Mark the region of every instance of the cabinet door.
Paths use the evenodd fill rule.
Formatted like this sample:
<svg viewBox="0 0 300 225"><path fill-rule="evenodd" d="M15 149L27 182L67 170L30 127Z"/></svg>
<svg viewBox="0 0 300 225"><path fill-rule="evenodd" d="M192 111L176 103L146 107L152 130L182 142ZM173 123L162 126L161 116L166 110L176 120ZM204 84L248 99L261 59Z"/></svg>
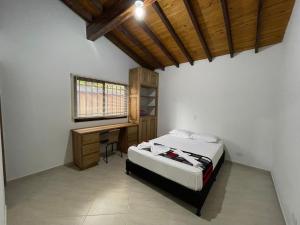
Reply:
<svg viewBox="0 0 300 225"><path fill-rule="evenodd" d="M148 80L149 86L156 87L157 87L158 83L158 76L154 73L150 73L148 77Z"/></svg>
<svg viewBox="0 0 300 225"><path fill-rule="evenodd" d="M148 140L152 140L152 139L156 138L157 134L157 125L156 121L157 123L156 117L150 117L147 121L148 136Z"/></svg>
<svg viewBox="0 0 300 225"><path fill-rule="evenodd" d="M149 72L147 70L143 70L140 75L141 84L147 86L149 86Z"/></svg>
<svg viewBox="0 0 300 225"><path fill-rule="evenodd" d="M140 144L141 142L145 142L148 141L148 122L147 118L142 118L140 119L139 128L139 140Z"/></svg>
<svg viewBox="0 0 300 225"><path fill-rule="evenodd" d="M152 71L144 69L143 69L140 74L140 79L141 85L143 85L151 87L157 87L158 83L158 77L156 73Z"/></svg>
<svg viewBox="0 0 300 225"><path fill-rule="evenodd" d="M139 97L135 96L130 96L129 99L129 121L133 123L138 123L139 117L139 106L140 108L139 103Z"/></svg>

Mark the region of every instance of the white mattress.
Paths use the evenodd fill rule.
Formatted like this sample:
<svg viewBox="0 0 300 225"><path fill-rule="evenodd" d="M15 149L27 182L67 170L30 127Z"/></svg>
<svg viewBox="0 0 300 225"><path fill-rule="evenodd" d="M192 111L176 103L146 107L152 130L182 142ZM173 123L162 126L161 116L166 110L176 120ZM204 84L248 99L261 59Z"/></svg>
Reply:
<svg viewBox="0 0 300 225"><path fill-rule="evenodd" d="M140 150L136 150L136 148L130 147L128 151L128 157L130 161L164 177L182 185L190 189L197 191L201 190L203 185L202 170L201 168L198 168L166 158L167 157L157 156L153 155L151 152ZM176 137L168 134L152 140L150 141L152 142L164 145L173 148L202 155L208 157L212 160L214 169L223 154L223 142L221 141L218 143L207 143L201 142L197 140L187 139Z"/></svg>

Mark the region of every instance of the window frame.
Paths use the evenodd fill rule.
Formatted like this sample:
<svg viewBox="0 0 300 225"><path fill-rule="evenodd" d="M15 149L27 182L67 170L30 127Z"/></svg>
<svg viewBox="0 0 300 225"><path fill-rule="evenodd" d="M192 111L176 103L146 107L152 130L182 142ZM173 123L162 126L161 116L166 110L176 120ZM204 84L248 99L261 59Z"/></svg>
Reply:
<svg viewBox="0 0 300 225"><path fill-rule="evenodd" d="M92 78L79 75L71 74L72 88L72 103L73 101L72 108L72 117L75 123L76 122L80 122L97 121L106 120L119 119L123 119L128 118L129 112L128 114L129 101L128 103L129 97L129 95L128 84L121 83L112 81L96 79L97 78ZM104 88L103 89L103 94L105 97L105 83L110 84L121 85L125 87L126 89L126 104L127 102L126 108L127 106L126 115L124 116L104 116L78 117L77 114L77 81L78 79L87 81L92 82L102 83Z"/></svg>

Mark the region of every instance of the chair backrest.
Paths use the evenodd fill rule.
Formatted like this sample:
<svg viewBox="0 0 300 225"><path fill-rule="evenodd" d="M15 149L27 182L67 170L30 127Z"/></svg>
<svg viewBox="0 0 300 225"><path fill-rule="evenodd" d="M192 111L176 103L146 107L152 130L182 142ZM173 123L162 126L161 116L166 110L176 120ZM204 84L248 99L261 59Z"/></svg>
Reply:
<svg viewBox="0 0 300 225"><path fill-rule="evenodd" d="M116 129L114 130L110 130L109 133L108 138L108 142L111 143L118 142L119 138L120 129Z"/></svg>

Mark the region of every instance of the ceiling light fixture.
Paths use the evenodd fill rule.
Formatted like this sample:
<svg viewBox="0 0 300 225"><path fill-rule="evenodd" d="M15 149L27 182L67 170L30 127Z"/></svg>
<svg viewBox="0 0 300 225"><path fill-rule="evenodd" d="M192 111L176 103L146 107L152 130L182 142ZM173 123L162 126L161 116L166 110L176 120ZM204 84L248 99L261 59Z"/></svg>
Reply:
<svg viewBox="0 0 300 225"><path fill-rule="evenodd" d="M143 0L136 0L135 3L135 18L138 20L143 20L145 16L145 13L144 4Z"/></svg>

